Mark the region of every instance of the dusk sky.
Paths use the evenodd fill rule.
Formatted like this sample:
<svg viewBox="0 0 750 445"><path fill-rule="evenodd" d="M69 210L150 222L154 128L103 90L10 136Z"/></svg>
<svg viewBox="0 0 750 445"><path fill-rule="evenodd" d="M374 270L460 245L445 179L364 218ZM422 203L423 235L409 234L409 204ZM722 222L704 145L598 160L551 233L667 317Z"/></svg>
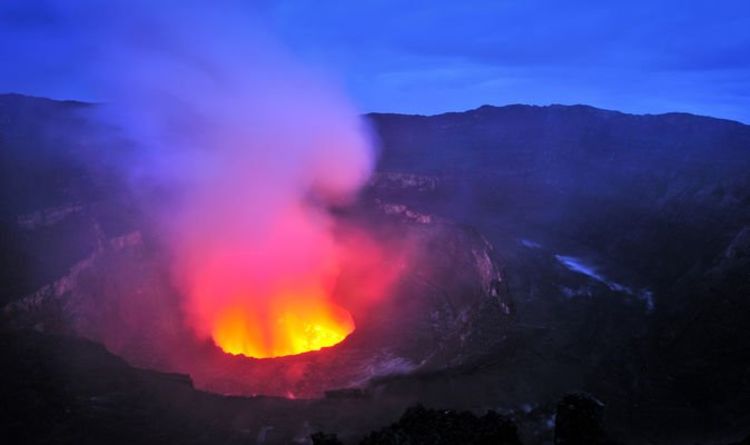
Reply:
<svg viewBox="0 0 750 445"><path fill-rule="evenodd" d="M486 104L583 104L635 113L656 113L679 111L728 118L750 123L750 0L651 1L445 1L375 1L267 0L245 3L249 27L259 23L309 66L342 84L360 110L428 114L464 110ZM96 100L78 67L91 62L85 38L74 38L77 25L62 19L72 10L84 10L100 2L3 0L0 6L0 91L70 99ZM84 26L107 24L106 7L88 15Z"/></svg>

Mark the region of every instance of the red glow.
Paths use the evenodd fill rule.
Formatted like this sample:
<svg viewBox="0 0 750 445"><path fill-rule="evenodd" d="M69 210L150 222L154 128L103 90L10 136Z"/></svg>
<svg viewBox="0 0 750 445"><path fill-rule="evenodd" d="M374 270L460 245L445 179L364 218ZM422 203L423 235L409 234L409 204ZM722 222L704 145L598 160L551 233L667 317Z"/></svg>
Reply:
<svg viewBox="0 0 750 445"><path fill-rule="evenodd" d="M250 245L242 235L234 239L231 232L221 234L193 247L195 255L189 266L187 308L199 333L208 336L225 352L257 358L278 357L312 351L337 344L346 338L356 328L351 314L333 301L333 293L346 250L339 247L327 227L329 223L323 215L313 209L296 206L280 214L279 220L269 225L265 237Z"/></svg>

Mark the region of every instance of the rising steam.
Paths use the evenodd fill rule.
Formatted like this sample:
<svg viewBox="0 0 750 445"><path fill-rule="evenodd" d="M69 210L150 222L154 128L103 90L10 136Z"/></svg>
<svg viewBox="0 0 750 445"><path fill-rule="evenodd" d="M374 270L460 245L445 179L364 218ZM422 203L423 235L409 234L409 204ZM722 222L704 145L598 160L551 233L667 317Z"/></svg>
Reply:
<svg viewBox="0 0 750 445"><path fill-rule="evenodd" d="M171 274L183 298L182 311L188 324L200 339L209 339L226 352L256 357L289 355L336 344L355 329L351 314L334 301L334 288L347 253L337 241L327 207L350 200L369 176L373 163L373 151L368 133L357 113L337 89L294 61L251 21L239 15L195 8L168 16L152 8L135 8L129 3L116 22L106 27L106 48L98 54L96 77L100 95L109 105L105 114L138 148L125 164L132 183L142 189L159 190L161 199L151 199L146 209L160 228L161 240L170 252Z"/></svg>

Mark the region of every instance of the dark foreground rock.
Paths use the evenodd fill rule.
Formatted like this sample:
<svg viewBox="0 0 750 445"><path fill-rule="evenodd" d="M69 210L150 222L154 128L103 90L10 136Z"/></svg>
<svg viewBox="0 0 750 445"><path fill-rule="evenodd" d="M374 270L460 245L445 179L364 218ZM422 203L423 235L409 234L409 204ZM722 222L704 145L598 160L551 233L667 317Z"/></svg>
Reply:
<svg viewBox="0 0 750 445"><path fill-rule="evenodd" d="M520 445L515 424L506 418L492 411L487 412L484 416L478 417L469 412L461 412L446 410L434 410L418 405L407 410L400 420L389 427L372 433L361 442L362 445L381 445L392 444L427 445L470 444Z"/></svg>

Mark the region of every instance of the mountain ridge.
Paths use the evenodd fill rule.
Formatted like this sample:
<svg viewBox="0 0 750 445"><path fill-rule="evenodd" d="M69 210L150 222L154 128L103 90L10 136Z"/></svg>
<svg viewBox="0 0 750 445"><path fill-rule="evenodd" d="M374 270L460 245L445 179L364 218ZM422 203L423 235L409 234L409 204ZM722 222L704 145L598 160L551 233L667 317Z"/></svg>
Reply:
<svg viewBox="0 0 750 445"><path fill-rule="evenodd" d="M584 110L615 115L648 118L656 118L679 117L694 118L728 122L740 125L744 127L750 127L750 123L746 123L738 120L709 115L678 111L671 111L660 113L641 113L627 112L614 109L599 107L587 104L568 104L552 103L544 105L517 103L510 103L502 105L484 104L477 107L461 110L455 110L429 114L415 113L406 113L383 111L372 111L363 113L363 116L397 116L427 118L441 117L482 112L504 110L551 110L560 109L573 111ZM59 99L14 92L0 93L0 102L7 100L32 100L78 106L93 106L100 105L100 103L73 99Z"/></svg>
<svg viewBox="0 0 750 445"><path fill-rule="evenodd" d="M478 107L457 111L449 111L431 114L387 112L369 112L364 114L367 116L397 116L427 118L446 117L464 114L468 115L480 113L503 111L532 110L537 111L556 110L560 109L574 111L591 111L606 114L632 117L649 118L657 118L680 117L703 119L726 122L740 125L744 127L750 127L750 123L745 123L737 120L708 115L698 114L679 111L671 111L660 113L635 113L606 108L602 108L586 104L564 104L554 103L543 105L516 103L502 105L484 104Z"/></svg>

